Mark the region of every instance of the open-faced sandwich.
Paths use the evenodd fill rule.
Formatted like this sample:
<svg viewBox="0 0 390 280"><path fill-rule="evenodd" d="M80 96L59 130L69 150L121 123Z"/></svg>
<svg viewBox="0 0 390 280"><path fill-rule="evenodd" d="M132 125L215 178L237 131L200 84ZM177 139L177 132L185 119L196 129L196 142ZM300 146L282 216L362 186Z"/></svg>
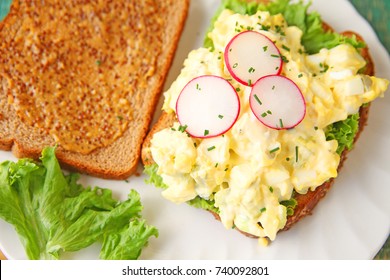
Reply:
<svg viewBox="0 0 390 280"><path fill-rule="evenodd" d="M249 2L238 0L227 0L222 2L204 42L204 46L189 53L179 76L166 92L162 115L149 134L143 146L142 157L150 182L163 189L162 196L175 203L186 203L210 211L228 228L235 228L247 235L257 237L262 241L274 240L279 231L288 229L295 223L310 213L331 186L346 157L367 121L370 102L383 95L388 86L389 81L374 76L374 66L363 38L353 32L336 33L322 21L318 13L308 13L308 4L302 2L294 3L284 0L267 3Z"/></svg>

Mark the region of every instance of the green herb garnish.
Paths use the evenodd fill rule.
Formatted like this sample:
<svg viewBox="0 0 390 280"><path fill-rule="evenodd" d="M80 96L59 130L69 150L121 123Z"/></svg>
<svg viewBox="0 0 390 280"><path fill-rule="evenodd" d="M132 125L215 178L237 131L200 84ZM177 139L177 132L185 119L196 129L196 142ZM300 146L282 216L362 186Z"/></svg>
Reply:
<svg viewBox="0 0 390 280"><path fill-rule="evenodd" d="M207 150L207 151L211 151L215 149L217 147L214 146L210 146L212 147L208 147Z"/></svg>
<svg viewBox="0 0 390 280"><path fill-rule="evenodd" d="M262 105L262 103L258 96L256 95L258 94L254 94L254 96L255 100L260 104L258 105Z"/></svg>
<svg viewBox="0 0 390 280"><path fill-rule="evenodd" d="M284 127L282 119L279 119L280 128L283 128Z"/></svg>
<svg viewBox="0 0 390 280"><path fill-rule="evenodd" d="M183 132L185 132L188 126L186 125L182 126L181 124L178 129L178 131Z"/></svg>

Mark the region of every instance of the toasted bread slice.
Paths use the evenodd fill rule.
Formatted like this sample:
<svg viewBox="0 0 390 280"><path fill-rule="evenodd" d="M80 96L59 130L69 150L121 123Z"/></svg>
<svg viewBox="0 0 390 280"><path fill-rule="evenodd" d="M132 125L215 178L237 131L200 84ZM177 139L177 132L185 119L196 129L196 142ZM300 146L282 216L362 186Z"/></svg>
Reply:
<svg viewBox="0 0 390 280"><path fill-rule="evenodd" d="M335 178L331 178L313 191L310 191L305 194L301 194L295 193L293 198L297 201L297 205L294 210L294 215L288 216L286 226L281 230L284 231L290 229L293 225L303 218L311 214L313 210L318 203L326 194L333 184ZM154 134L168 127L172 127L173 123L177 121L176 114L163 112L160 117L147 136L143 144L142 151L142 161L145 166L154 164L152 156L150 152L151 140ZM358 139L366 124L367 124L369 109L369 104L360 108L359 115L360 115L359 122L358 132L356 133L354 141ZM374 73L374 65L367 46L359 50L362 56L366 61L366 65L364 70L365 74L372 76ZM347 31L340 34L350 37L355 36L357 40L364 42L362 37L358 34L350 31ZM349 150L345 149L341 155L338 171L342 168L343 164L347 157ZM217 213L210 211L218 221L221 219ZM323 27L327 30L331 30L330 26L324 23ZM250 237L256 237L247 233L240 231L242 233Z"/></svg>
<svg viewBox="0 0 390 280"><path fill-rule="evenodd" d="M189 6L189 0L175 0L160 1L156 0L100 2L93 2L68 1L66 5L58 0L48 1L13 1L9 14L0 24L0 112L0 149L11 150L18 157L38 158L45 146L58 145L57 156L63 166L78 171L104 178L123 179L135 172L140 157L141 145L146 135L166 77L171 65L186 18ZM37 121L56 123L56 115L61 116L63 124L78 116L63 112L79 111L76 105L74 109L71 102L61 105L56 104L54 116L40 115L39 108L40 104L35 104L37 112L29 118L17 111L15 105L21 105L14 101L16 94L29 94L41 85L39 78L51 80L64 84L66 96L79 91L86 92L87 95L96 89L97 95L107 95L107 105L116 101L104 90L114 88L113 95L119 91L124 92L124 99L129 108L129 116L118 116L119 121L126 117L127 123L120 127L125 129L114 138L106 137L110 142L85 152L78 150L78 140L81 148L86 133L79 129L62 127L63 134L72 138L74 148L68 148L57 139L50 126L36 125ZM104 117L100 108L90 101L87 105L92 117L98 115ZM80 116L80 124L88 130L88 116ZM55 89L50 88L44 93L48 98L60 93ZM53 54L58 57L48 63L43 54ZM112 79L98 80L100 76L113 77L124 83L115 83ZM53 67L64 68L58 74L50 76ZM31 71L22 67L31 64L32 59L34 63ZM99 134L105 136L101 126L95 129ZM59 50L59 45L66 46L69 50ZM143 65L144 61L146 66L142 69L131 65ZM66 143L68 139L65 135L61 141ZM64 26L68 27L65 32L60 32ZM72 56L78 62L73 64ZM67 31L71 36L65 37ZM42 91L46 90L47 82Z"/></svg>

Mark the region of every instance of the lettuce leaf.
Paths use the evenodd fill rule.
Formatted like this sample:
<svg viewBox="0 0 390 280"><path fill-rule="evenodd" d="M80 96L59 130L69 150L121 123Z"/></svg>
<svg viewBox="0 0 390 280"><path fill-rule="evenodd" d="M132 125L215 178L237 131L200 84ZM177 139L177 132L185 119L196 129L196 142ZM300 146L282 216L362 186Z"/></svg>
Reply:
<svg viewBox="0 0 390 280"><path fill-rule="evenodd" d="M54 147L48 147L42 151L41 163L26 159L22 159L17 162L6 161L0 164L0 218L13 225L20 238L29 259L59 259L62 252L74 252L89 246L98 241L102 241L102 250L100 255L101 259L137 259L150 236L158 236L158 229L147 225L141 218L142 207L139 195L134 189L128 195L128 199L122 202L113 199L111 190L97 187L93 188L89 187L85 188L77 182L80 176L74 173L64 175L56 158Z"/></svg>
<svg viewBox="0 0 390 280"><path fill-rule="evenodd" d="M187 202L190 205L194 207L206 210L219 214L219 208L218 208L214 205L215 201L213 199L207 200L198 196L193 199Z"/></svg>
<svg viewBox="0 0 390 280"><path fill-rule="evenodd" d="M340 121L332 124L327 127L325 133L327 140L337 140L338 144L337 153L341 155L341 154L345 149L349 150L353 148L354 139L359 129L359 119L360 115L358 113L349 116L346 120Z"/></svg>
<svg viewBox="0 0 390 280"><path fill-rule="evenodd" d="M151 184L158 188L165 189L169 187L164 183L162 178L161 176L157 174L158 166L157 164L153 164L145 166L144 171L145 174L147 174L149 179L144 180L147 184Z"/></svg>
<svg viewBox="0 0 390 280"><path fill-rule="evenodd" d="M288 0L277 0L268 4L261 4L254 2L247 2L240 0L224 0L213 18L209 30L210 32L213 27L214 23L223 9L229 9L237 13L250 15L255 14L258 10L269 11L271 15L279 14L279 13L283 14L289 26L297 26L303 31L302 44L308 54L318 53L323 48L329 49L343 43L347 43L350 44L356 48L360 48L365 46L363 42L358 41L355 37L349 38L334 32L328 31L325 30L322 24L321 16L316 12L307 13L310 3L306 4L302 1L296 3L292 3ZM213 41L206 35L204 42L204 47L213 49Z"/></svg>
<svg viewBox="0 0 390 280"><path fill-rule="evenodd" d="M162 178L161 176L157 174L158 166L157 164L153 164L145 166L144 171L145 174L148 175L148 179L144 180L147 184L151 184L158 188L165 189L169 187L164 183ZM190 205L194 207L199 208L217 213L219 213L219 209L218 208L214 206L214 200L207 200L198 196L193 199L187 202Z"/></svg>
<svg viewBox="0 0 390 280"><path fill-rule="evenodd" d="M292 198L288 200L281 201L280 204L286 207L287 212L287 216L292 216L294 214L294 210L298 203L297 202L294 198Z"/></svg>

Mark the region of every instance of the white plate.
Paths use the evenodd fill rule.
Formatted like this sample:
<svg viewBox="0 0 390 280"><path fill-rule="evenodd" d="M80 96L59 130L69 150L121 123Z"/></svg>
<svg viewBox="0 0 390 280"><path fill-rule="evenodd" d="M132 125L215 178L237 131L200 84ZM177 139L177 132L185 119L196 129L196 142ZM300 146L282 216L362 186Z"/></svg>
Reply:
<svg viewBox="0 0 390 280"><path fill-rule="evenodd" d="M390 119L387 114L390 110L390 95L384 98L373 103L370 115L369 124L366 128L333 187L328 194L315 209L312 215L302 220L290 230L279 234L276 240L269 247L259 247L255 239L248 238L233 230L227 230L207 212L193 208L185 204L175 205L162 198L158 189L144 183L145 175L129 177L129 182L104 180L82 175L81 183L111 188L117 198L124 199L131 187L140 192L144 206L143 216L160 230L159 239L151 238L149 245L143 252L141 259L372 259L384 243L390 232L390 144ZM359 15L347 0L314 0L312 8L320 12L324 20L332 25L337 31L356 30L364 37L370 48L375 62L377 76L390 78L390 60L388 54L378 40L374 32L365 20ZM183 62L189 51L202 45L203 38L210 19L221 0L197 0L192 1L188 20L171 70L166 85L169 86L179 73ZM26 259L25 254L17 235L10 225L0 221L0 247L7 257L13 259ZM82 259L98 259L99 246L95 245L76 253L66 254L63 258ZM0 152L0 160L15 159L9 152ZM142 173L141 165L138 172Z"/></svg>

